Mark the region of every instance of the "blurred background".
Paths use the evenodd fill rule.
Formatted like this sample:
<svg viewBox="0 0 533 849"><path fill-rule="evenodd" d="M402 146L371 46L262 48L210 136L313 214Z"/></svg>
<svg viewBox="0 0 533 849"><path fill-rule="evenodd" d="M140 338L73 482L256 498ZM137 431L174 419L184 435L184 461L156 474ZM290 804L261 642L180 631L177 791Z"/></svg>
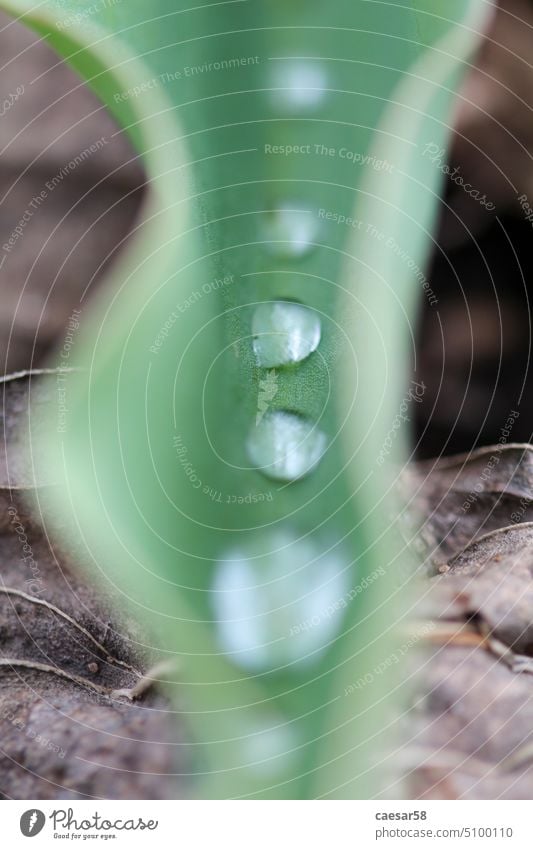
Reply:
<svg viewBox="0 0 533 849"><path fill-rule="evenodd" d="M457 110L454 138L447 162L451 173L445 177L443 205L431 264L427 275L438 304L424 300L419 330L419 359L416 372L429 388L421 404L417 405L417 454L422 458L465 451L474 446L497 443L511 410L521 410L510 439L514 442L530 442L533 428L531 357L531 295L533 248L533 221L528 221L519 199L526 193L531 204L533 193L533 4L527 0L502 0L477 59L465 83ZM458 185L458 178L462 176L465 186Z"/></svg>

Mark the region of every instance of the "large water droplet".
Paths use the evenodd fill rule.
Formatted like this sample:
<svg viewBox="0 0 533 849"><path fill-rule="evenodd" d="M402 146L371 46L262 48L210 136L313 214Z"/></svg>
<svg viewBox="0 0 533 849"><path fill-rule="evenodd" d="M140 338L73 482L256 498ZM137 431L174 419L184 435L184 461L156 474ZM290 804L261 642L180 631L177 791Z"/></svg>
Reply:
<svg viewBox="0 0 533 849"><path fill-rule="evenodd" d="M311 421L301 416L284 411L267 412L252 428L247 439L247 451L251 462L267 476L280 481L293 481L303 477L315 468L326 450L327 440L325 434Z"/></svg>
<svg viewBox="0 0 533 849"><path fill-rule="evenodd" d="M316 212L300 203L287 201L279 203L275 208L266 213L262 222L261 241L266 241L268 250L276 256L287 259L300 259L306 256L315 246L319 230L319 221Z"/></svg>
<svg viewBox="0 0 533 849"><path fill-rule="evenodd" d="M319 548L315 540L299 539L292 534L278 531L265 537L256 538L228 552L216 567L212 588L212 596L219 640L223 649L241 667L256 671L272 670L296 662L302 665L316 663L338 633L342 623L342 609L347 606L348 578L345 561L337 549L329 551Z"/></svg>
<svg viewBox="0 0 533 849"><path fill-rule="evenodd" d="M282 60L273 62L270 97L272 108L288 115L297 115L313 113L321 107L326 98L327 78L323 66L303 60Z"/></svg>
<svg viewBox="0 0 533 849"><path fill-rule="evenodd" d="M321 336L321 324L319 316L314 310L297 303L284 301L262 303L256 307L252 320L253 348L258 366L267 368L294 364L302 361L317 349Z"/></svg>

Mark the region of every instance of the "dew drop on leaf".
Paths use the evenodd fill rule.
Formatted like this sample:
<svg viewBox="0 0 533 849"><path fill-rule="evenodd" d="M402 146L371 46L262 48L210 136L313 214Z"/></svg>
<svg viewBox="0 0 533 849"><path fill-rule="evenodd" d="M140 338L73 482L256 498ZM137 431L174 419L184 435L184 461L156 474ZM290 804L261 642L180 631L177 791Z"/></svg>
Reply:
<svg viewBox="0 0 533 849"><path fill-rule="evenodd" d="M302 361L315 351L319 344L321 336L321 324L319 316L314 310L297 303L284 301L262 303L256 307L252 319L253 348L258 366L266 368L291 365Z"/></svg>
<svg viewBox="0 0 533 849"><path fill-rule="evenodd" d="M280 531L249 541L229 550L216 565L211 594L219 645L239 667L258 672L275 670L290 664L309 666L317 662L340 631L342 620L342 602L347 593L347 563L338 548L327 550L313 539L301 538L286 531Z"/></svg>
<svg viewBox="0 0 533 849"><path fill-rule="evenodd" d="M308 61L286 60L275 62L271 80L271 88L270 97L272 108L292 116L310 114L321 108L326 98L327 80L324 68L317 63L312 63Z"/></svg>
<svg viewBox="0 0 533 849"><path fill-rule="evenodd" d="M246 444L249 459L263 474L273 479L288 482L298 480L312 471L319 463L326 449L327 443L326 435L309 419L287 411L273 411L264 415L257 424L252 425Z"/></svg>
<svg viewBox="0 0 533 849"><path fill-rule="evenodd" d="M262 221L261 241L266 243L267 249L274 255L280 258L297 260L303 258L313 250L319 231L319 221L316 212L296 202L282 202L266 213Z"/></svg>
<svg viewBox="0 0 533 849"><path fill-rule="evenodd" d="M267 777L275 778L280 772L285 771L292 767L296 756L295 750L299 742L298 737L290 725L283 721L281 716L271 713L261 716L253 722L249 722L242 729L243 734L241 740L241 757L244 764L255 773Z"/></svg>

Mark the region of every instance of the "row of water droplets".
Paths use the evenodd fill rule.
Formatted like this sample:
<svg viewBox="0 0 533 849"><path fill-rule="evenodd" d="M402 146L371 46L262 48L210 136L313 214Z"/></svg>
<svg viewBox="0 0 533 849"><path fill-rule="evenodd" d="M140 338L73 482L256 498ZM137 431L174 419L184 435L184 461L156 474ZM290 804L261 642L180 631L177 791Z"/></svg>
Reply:
<svg viewBox="0 0 533 849"><path fill-rule="evenodd" d="M312 471L319 462L326 448L326 436L311 421L290 411L277 411L266 415L251 429L247 442L247 451L251 462L267 476L285 482L295 481ZM322 331L320 318L315 311L301 304L281 299L260 304L255 309L252 320L253 349L257 365L261 368L291 368L302 362L318 348ZM325 73L321 65L301 60L285 60L274 63L270 91L272 103L281 113L291 117L302 116L313 117L318 111L326 94L327 82ZM262 220L262 241L268 250L276 259L293 263L306 257L314 247L319 233L318 220L312 209L297 202L282 201Z"/></svg>
<svg viewBox="0 0 533 849"><path fill-rule="evenodd" d="M339 617L327 613L338 604L346 592L346 564L338 552L318 545L315 536L302 537L289 527L261 533L257 531L247 541L227 551L217 564L211 589L220 645L236 664L251 672L282 671L292 664L304 667L314 663L337 633ZM319 464L327 446L327 435L310 419L290 410L272 410L251 424L246 446L249 461L268 478L291 484L311 473ZM262 369L294 369L316 351L321 341L322 325L319 315L309 306L280 297L256 305L251 320L251 336L256 365ZM261 242L272 257L292 264L306 258L315 246L319 231L317 214L300 202L281 202L262 219ZM307 62L285 60L276 70L270 98L284 115L314 115L326 95L326 75L321 67Z"/></svg>

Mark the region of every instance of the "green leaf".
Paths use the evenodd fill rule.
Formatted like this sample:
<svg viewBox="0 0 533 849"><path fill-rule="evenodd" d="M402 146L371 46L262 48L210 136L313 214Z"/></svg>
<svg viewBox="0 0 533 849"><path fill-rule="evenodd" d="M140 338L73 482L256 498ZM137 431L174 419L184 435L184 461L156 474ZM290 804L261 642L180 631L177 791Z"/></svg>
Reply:
<svg viewBox="0 0 533 849"><path fill-rule="evenodd" d="M59 500L86 548L88 568L121 591L164 648L180 657L179 705L199 746L194 794L212 797L371 797L388 783L391 766L383 761L396 708L402 704L400 623L406 595L393 576L405 559L392 528L399 506L392 497L390 461L405 458L406 427L387 441L405 395L415 311L442 177L423 145L446 145L453 96L485 16L482 2L436 4L343 0L330 4L249 0L190 7L180 3L107 0L101 3L1 4L44 35L107 104L143 158L150 189L130 247L115 266L104 297L83 314L72 362L87 369L83 375L69 373L66 388L68 415L53 427L45 452L65 478ZM257 357L257 328L266 334L268 368ZM277 368L270 364L279 350L287 352ZM319 344L312 331L317 317L322 329Z"/></svg>

